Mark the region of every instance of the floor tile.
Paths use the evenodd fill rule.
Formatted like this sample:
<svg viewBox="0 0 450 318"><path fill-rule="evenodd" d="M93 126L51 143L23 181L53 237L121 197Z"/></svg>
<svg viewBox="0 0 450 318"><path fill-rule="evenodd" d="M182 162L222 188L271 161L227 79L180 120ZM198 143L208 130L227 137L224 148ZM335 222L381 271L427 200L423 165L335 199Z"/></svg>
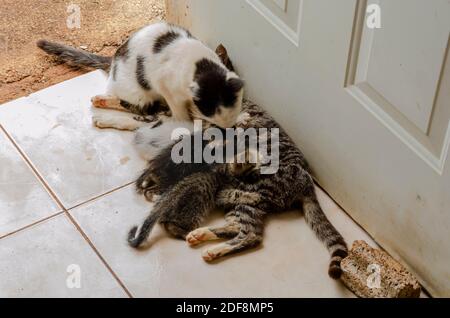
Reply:
<svg viewBox="0 0 450 318"><path fill-rule="evenodd" d="M126 297L127 295L73 225L64 214L45 221L25 230L0 240L0 297ZM80 272L79 282L76 275Z"/></svg>
<svg viewBox="0 0 450 318"><path fill-rule="evenodd" d="M103 111L92 109L90 98L95 95L104 93L106 79L101 71L96 71L59 84L26 97L0 106L0 122L23 150L40 172L60 199L65 207L69 208L132 181L145 164L139 157L132 144L133 133L110 130L101 130L93 127L91 119L93 113Z"/></svg>
<svg viewBox="0 0 450 318"><path fill-rule="evenodd" d="M17 150L4 133L0 129L0 237L31 224L39 220L57 213L61 210L43 186Z"/></svg>
<svg viewBox="0 0 450 318"><path fill-rule="evenodd" d="M133 295L139 297L354 297L353 294L340 284L327 277L329 255L325 248L315 237L298 212L290 212L271 218L267 225L263 247L258 249L225 259L217 264L206 264L201 258L201 248L189 248L185 242L169 238L158 225L151 235L151 247L143 251L132 250L126 243L126 234L130 227L141 222L152 206L142 198L135 194L132 187L126 187L109 195L74 209L71 213ZM372 242L366 234L326 196L319 189L320 199L330 217L350 242L354 239L363 239ZM212 218L211 223L222 222L223 214L218 213Z"/></svg>

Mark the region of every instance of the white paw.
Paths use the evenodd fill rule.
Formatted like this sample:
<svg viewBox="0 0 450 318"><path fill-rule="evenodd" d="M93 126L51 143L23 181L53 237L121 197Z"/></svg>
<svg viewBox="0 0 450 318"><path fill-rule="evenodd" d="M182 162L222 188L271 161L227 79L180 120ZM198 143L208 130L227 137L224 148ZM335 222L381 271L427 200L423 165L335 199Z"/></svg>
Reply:
<svg viewBox="0 0 450 318"><path fill-rule="evenodd" d="M250 114L246 112L242 112L244 113L239 114L238 119L237 117L236 124L239 126L244 126L248 125L248 123L251 118Z"/></svg>
<svg viewBox="0 0 450 318"><path fill-rule="evenodd" d="M109 123L107 119L105 116L99 115L95 115L92 117L92 121L95 127L102 128L107 128L109 127Z"/></svg>
<svg viewBox="0 0 450 318"><path fill-rule="evenodd" d="M187 242L190 246L194 246L199 244L205 241L213 240L217 239L217 237L212 231L205 227L206 228L200 228L195 230L191 232L186 236L186 240Z"/></svg>
<svg viewBox="0 0 450 318"><path fill-rule="evenodd" d="M99 108L117 108L117 109L121 108L120 105L120 101L117 97L109 95L98 95L91 98L91 102L94 107Z"/></svg>
<svg viewBox="0 0 450 318"><path fill-rule="evenodd" d="M222 243L215 246L211 248L207 249L202 252L202 257L206 262L210 262L223 256L229 253L232 249L232 247L226 243Z"/></svg>
<svg viewBox="0 0 450 318"><path fill-rule="evenodd" d="M212 251L206 250L202 252L202 257L206 262L210 262L217 258L217 255L216 255L211 252Z"/></svg>

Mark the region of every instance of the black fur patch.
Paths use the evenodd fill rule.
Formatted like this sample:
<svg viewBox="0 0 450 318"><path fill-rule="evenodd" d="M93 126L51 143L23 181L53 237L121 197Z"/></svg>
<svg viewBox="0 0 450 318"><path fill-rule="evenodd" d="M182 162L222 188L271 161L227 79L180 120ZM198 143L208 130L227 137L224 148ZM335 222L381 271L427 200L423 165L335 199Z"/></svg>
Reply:
<svg viewBox="0 0 450 318"><path fill-rule="evenodd" d="M159 127L163 124L163 121L159 120L151 127L153 129Z"/></svg>
<svg viewBox="0 0 450 318"><path fill-rule="evenodd" d="M157 100L152 103L150 103L146 105L142 108L142 112L144 115L148 115L152 116L154 115L163 113L169 111L169 109L167 105L158 100Z"/></svg>
<svg viewBox="0 0 450 318"><path fill-rule="evenodd" d="M219 108L219 106L230 107L234 106L237 100L239 91L243 88L243 81L237 78L233 78L227 81L227 71L223 67L208 59L204 58L196 63L196 70L194 79L199 86L194 102L199 109L204 115L209 117L215 114Z"/></svg>
<svg viewBox="0 0 450 318"><path fill-rule="evenodd" d="M331 278L336 280L340 278L342 274L342 271L340 267L338 266L330 266L328 272L328 273Z"/></svg>
<svg viewBox="0 0 450 318"><path fill-rule="evenodd" d="M153 52L156 54L160 53L162 50L171 44L179 38L180 38L180 34L174 31L168 31L168 32L158 37L155 42L153 48Z"/></svg>
<svg viewBox="0 0 450 318"><path fill-rule="evenodd" d="M338 256L342 258L344 258L348 256L348 255L347 251L346 251L342 249L337 249L339 250L334 251L331 256L332 257Z"/></svg>
<svg viewBox="0 0 450 318"><path fill-rule="evenodd" d="M329 265L329 267L333 267L334 266L339 267L341 262L336 260L332 261L331 261Z"/></svg>
<svg viewBox="0 0 450 318"><path fill-rule="evenodd" d="M129 47L128 49L129 40L128 40L123 44L122 44L116 52L115 54L115 58L122 58L127 59L129 55Z"/></svg>
<svg viewBox="0 0 450 318"><path fill-rule="evenodd" d="M128 110L130 110L131 109L133 105L123 100L121 100L120 103L121 106Z"/></svg>
<svg viewBox="0 0 450 318"><path fill-rule="evenodd" d="M175 24L171 23L166 23L170 26L174 28L177 28L185 31L188 38L192 38L196 39L195 38L191 33L190 31L185 28Z"/></svg>
<svg viewBox="0 0 450 318"><path fill-rule="evenodd" d="M137 59L136 71L136 75L137 81L142 88L146 90L151 90L151 86L149 82L146 78L145 73L145 67L144 62L145 64L145 58L142 56L138 56Z"/></svg>

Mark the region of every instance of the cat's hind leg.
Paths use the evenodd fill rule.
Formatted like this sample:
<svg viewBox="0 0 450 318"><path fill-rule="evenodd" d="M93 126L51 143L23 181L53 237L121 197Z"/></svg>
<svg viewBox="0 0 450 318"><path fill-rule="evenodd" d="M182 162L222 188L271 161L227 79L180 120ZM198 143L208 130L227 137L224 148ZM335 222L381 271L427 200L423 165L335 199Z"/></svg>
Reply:
<svg viewBox="0 0 450 318"><path fill-rule="evenodd" d="M245 205L238 205L235 210L236 221L237 221L239 228L238 234L230 240L207 249L202 254L202 256L205 261L210 262L222 257L258 246L262 242L263 236L264 222L265 212L253 207Z"/></svg>
<svg viewBox="0 0 450 318"><path fill-rule="evenodd" d="M236 218L238 228L238 232L236 236L230 240L207 249L202 254L202 256L205 261L210 262L227 255L232 254L255 247L261 243L263 238L264 220L265 212L256 208L246 205L240 205L235 208L234 215Z"/></svg>
<svg viewBox="0 0 450 318"><path fill-rule="evenodd" d="M223 226L217 227L205 227L199 228L189 233L186 237L187 243L191 246L195 246L204 242L208 241L212 241L222 239L227 239L235 237L239 234L239 225L236 220L235 211L227 213L225 217L227 223Z"/></svg>

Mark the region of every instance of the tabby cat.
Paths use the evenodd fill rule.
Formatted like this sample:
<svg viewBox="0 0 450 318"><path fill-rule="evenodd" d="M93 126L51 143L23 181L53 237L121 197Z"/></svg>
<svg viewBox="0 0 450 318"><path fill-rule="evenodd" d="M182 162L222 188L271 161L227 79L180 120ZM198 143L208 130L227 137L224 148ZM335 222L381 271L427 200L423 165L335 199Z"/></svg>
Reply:
<svg viewBox="0 0 450 318"><path fill-rule="evenodd" d="M136 248L143 244L156 222L163 224L167 231L177 237L185 239L192 246L203 242L222 239L228 240L204 251L202 256L206 262L256 246L262 242L265 216L294 208L302 208L307 223L329 250L331 257L328 274L336 280L341 274L340 262L347 254L347 247L343 238L328 220L317 201L313 179L304 156L287 134L268 113L250 101L243 101L243 112L236 123L238 128L279 128L279 170L274 174L261 174L259 164L215 163L174 163L171 158L172 145L163 150L158 156L151 160L147 169L137 182L137 189L151 199L154 194L160 194L151 213L140 228L134 227L129 233L129 244ZM198 228L214 206L226 210L226 222L224 226Z"/></svg>

